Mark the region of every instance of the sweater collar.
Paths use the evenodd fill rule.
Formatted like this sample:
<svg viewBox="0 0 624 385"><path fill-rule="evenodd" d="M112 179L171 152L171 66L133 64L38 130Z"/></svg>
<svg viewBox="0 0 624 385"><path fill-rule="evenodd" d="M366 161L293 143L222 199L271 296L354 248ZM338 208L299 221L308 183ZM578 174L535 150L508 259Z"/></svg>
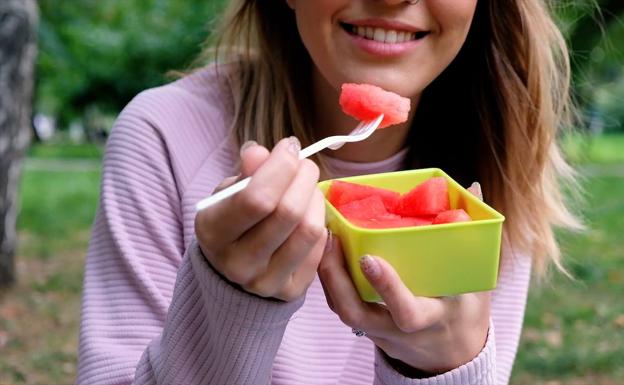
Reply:
<svg viewBox="0 0 624 385"><path fill-rule="evenodd" d="M398 171L402 168L409 149L406 147L390 157L381 161L371 162L355 162L342 160L320 153L318 155L324 162L331 178L340 178L342 177Z"/></svg>

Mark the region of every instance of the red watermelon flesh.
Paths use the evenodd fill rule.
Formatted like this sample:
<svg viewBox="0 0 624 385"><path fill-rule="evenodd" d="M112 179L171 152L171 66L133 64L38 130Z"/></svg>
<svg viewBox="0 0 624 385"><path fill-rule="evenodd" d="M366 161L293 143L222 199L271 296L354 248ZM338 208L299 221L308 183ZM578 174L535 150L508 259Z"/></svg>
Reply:
<svg viewBox="0 0 624 385"><path fill-rule="evenodd" d="M415 226L432 225L432 220L424 218L406 217L395 216L395 218L369 219L371 220L361 219L357 219L350 221L361 227L378 229L389 228L410 227Z"/></svg>
<svg viewBox="0 0 624 385"><path fill-rule="evenodd" d="M373 85L364 84L344 83L341 88L342 89L339 101L344 113L361 121L368 121L376 118L381 114L385 114L379 128L384 128L388 126L405 122L408 118L411 105L410 99L406 98Z"/></svg>
<svg viewBox="0 0 624 385"><path fill-rule="evenodd" d="M433 221L433 224L437 224L450 223L472 221L471 217L462 209L456 209L454 210L450 210L444 211L438 214Z"/></svg>
<svg viewBox="0 0 624 385"><path fill-rule="evenodd" d="M434 177L420 184L402 196L397 192L369 186L340 181L334 181L327 192L327 198L342 215L354 224L361 227L377 229L406 227L459 222L471 221L470 216L462 209L451 210L448 195L448 187L446 179L442 177Z"/></svg>
<svg viewBox="0 0 624 385"><path fill-rule="evenodd" d="M442 177L433 177L420 184L401 197L396 213L402 216L418 217L421 216L434 216L443 211L450 210L450 204L448 194L448 188L446 179Z"/></svg>
<svg viewBox="0 0 624 385"><path fill-rule="evenodd" d="M385 207L388 212L394 212L400 201L400 194L397 192L380 188L352 183L340 181L337 180L332 182L327 194L327 198L333 206L337 208L345 204L372 196L379 196L382 200Z"/></svg>
<svg viewBox="0 0 624 385"><path fill-rule="evenodd" d="M388 213L380 196L373 195L360 200L355 200L337 207L338 211L346 218L350 220L358 219L363 220L368 220L378 218L391 217L389 218L399 217L392 214Z"/></svg>

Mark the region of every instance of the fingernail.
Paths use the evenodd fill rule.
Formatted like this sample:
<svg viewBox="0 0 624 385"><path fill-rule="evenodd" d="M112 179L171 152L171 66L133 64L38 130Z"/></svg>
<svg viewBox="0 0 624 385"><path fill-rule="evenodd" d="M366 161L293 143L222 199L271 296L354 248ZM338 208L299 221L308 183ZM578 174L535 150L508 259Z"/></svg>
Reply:
<svg viewBox="0 0 624 385"><path fill-rule="evenodd" d="M257 141L249 140L242 145L239 152L240 156L242 156L245 150L253 146L258 145Z"/></svg>
<svg viewBox="0 0 624 385"><path fill-rule="evenodd" d="M300 142L296 137L292 136L288 138L289 142L288 144L288 148L293 154L298 155L301 148L301 146Z"/></svg>
<svg viewBox="0 0 624 385"><path fill-rule="evenodd" d="M470 187L473 192L479 199L483 200L483 198L481 186L479 182L474 182Z"/></svg>
<svg viewBox="0 0 624 385"><path fill-rule="evenodd" d="M364 255L360 260L360 266L365 275L369 277L374 279L380 276L381 270L379 263L375 259L369 255Z"/></svg>
<svg viewBox="0 0 624 385"><path fill-rule="evenodd" d="M331 251L333 247L333 234L330 229L327 229L327 237L325 246L324 250L324 254L325 254Z"/></svg>

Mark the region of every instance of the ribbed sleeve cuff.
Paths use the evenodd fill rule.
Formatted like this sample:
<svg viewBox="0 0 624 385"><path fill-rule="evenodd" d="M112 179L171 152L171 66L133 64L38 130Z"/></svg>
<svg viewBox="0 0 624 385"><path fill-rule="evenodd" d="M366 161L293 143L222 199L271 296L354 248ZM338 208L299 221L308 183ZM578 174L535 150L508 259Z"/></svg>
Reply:
<svg viewBox="0 0 624 385"><path fill-rule="evenodd" d="M203 256L197 242L193 241L187 250L178 274L176 286L161 340L154 340L147 354L143 355L136 374L137 384L207 384L216 385L269 383L274 359L281 342L288 321L295 311L302 305L304 298L288 303L254 296L236 288L214 271Z"/></svg>
<svg viewBox="0 0 624 385"><path fill-rule="evenodd" d="M405 377L396 371L384 357L381 351L377 347L375 355L375 385L494 385L496 374L496 350L493 324L490 319L490 327L488 331L487 340L483 350L471 361L457 368L445 373L432 377L424 379L412 379Z"/></svg>
<svg viewBox="0 0 624 385"><path fill-rule="evenodd" d="M304 301L304 296L293 302L287 302L259 297L248 293L236 287L219 275L209 264L203 255L195 239L191 244L188 251L195 274L204 290L205 294L211 297L207 302L209 310L227 317L226 323L238 324L253 329L269 329L275 327L284 327L291 317L302 305Z"/></svg>

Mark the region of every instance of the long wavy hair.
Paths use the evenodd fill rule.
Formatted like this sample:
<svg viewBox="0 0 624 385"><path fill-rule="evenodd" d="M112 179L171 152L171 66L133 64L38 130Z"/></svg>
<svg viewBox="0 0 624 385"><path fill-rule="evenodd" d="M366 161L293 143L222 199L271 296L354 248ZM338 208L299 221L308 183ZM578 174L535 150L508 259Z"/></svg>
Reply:
<svg viewBox="0 0 624 385"><path fill-rule="evenodd" d="M537 273L544 273L551 262L565 272L553 228L581 229L582 225L568 209L562 191L568 185L574 185L575 174L563 158L557 143L558 132L571 125L573 116L570 98L570 68L567 46L544 0L479 0L467 40L456 58L423 92L406 145L410 147L405 168L440 167L465 186L479 180L486 201L505 215L504 241L517 252L531 254ZM233 132L241 143L252 139L270 148L283 137L296 135L304 146L315 139L309 126L312 62L299 36L293 12L284 1L231 0L220 19L216 34L206 48L203 57L221 63L228 62L227 79L233 92L234 104Z"/></svg>

